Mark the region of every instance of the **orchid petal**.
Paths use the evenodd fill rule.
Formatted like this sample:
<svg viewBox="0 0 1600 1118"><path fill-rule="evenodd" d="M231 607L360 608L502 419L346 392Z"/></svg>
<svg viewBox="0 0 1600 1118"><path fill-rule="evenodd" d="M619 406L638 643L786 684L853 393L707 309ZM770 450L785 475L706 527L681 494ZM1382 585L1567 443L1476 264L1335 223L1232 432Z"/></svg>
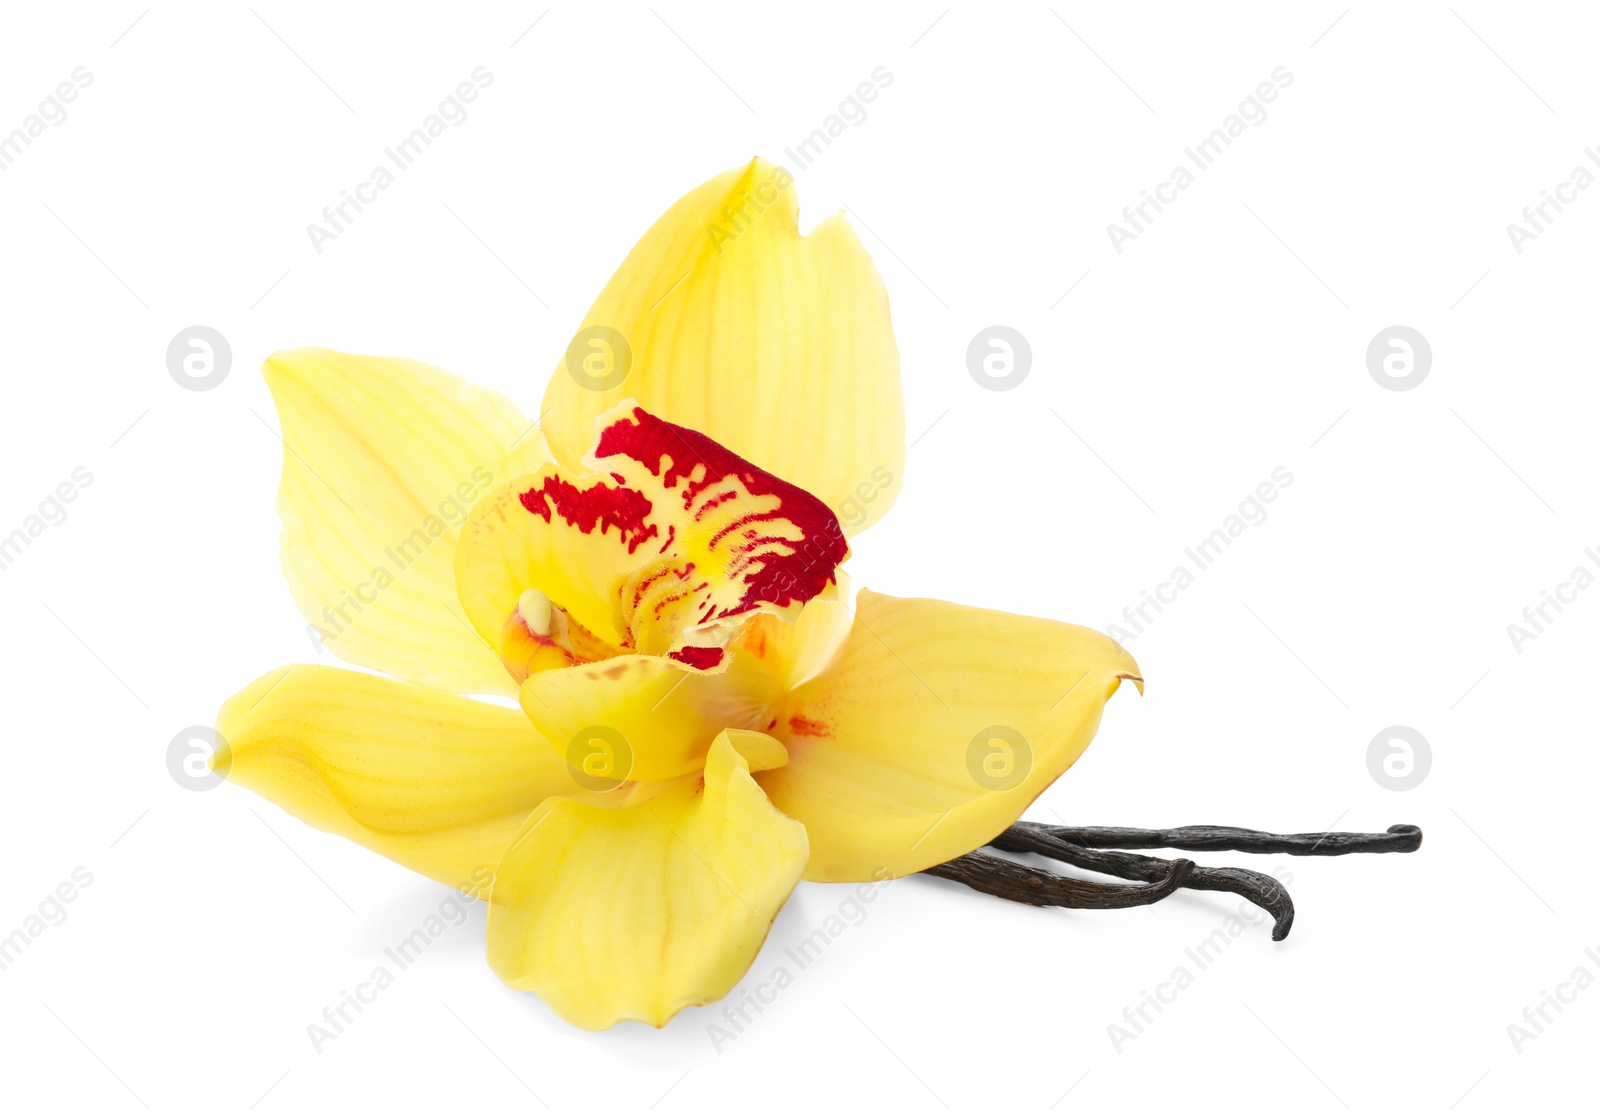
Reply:
<svg viewBox="0 0 1600 1118"><path fill-rule="evenodd" d="M488 958L495 972L512 988L532 991L568 1022L595 1031L629 1019L662 1026L684 1007L709 1003L726 995L745 974L806 865L805 828L776 811L750 775L750 765L724 734L717 736L708 757L703 778L690 776L671 783L646 802L608 809L554 797L534 811L499 865L487 921Z"/></svg>
<svg viewBox="0 0 1600 1118"><path fill-rule="evenodd" d="M332 667L299 665L281 668L258 679L223 705L216 726L220 744L211 768L269 800L314 827L346 837L424 875L476 895L485 895L500 856L517 834L528 814L549 796L561 795L594 802L618 801L575 782L565 762L532 728L521 712L377 676Z"/></svg>
<svg viewBox="0 0 1600 1118"><path fill-rule="evenodd" d="M523 709L535 728L599 788L625 781L657 781L699 771L714 737L724 729L765 731L773 725L782 694L780 683L752 656L734 652L713 670L701 670L669 658L632 655L530 675L520 692Z"/></svg>
<svg viewBox="0 0 1600 1118"><path fill-rule="evenodd" d="M855 232L840 214L829 217L803 238L798 232L798 202L789 172L758 159L705 182L672 206L638 242L585 316L568 355L551 377L543 402L547 437L558 461L575 468L590 444L593 420L630 396L654 414L707 435L739 455L815 494L831 507L851 534L881 518L899 490L906 452L899 366L884 285ZM603 358L593 371L584 362L595 355Z"/></svg>
<svg viewBox="0 0 1600 1118"><path fill-rule="evenodd" d="M506 399L435 368L409 361L346 355L320 348L275 353L263 369L277 406L285 445L278 507L282 522L282 563L297 605L331 650L348 661L456 693L515 693L515 682L462 615L455 587L453 560L459 527L476 500L504 481L535 468L546 454L538 434Z"/></svg>
<svg viewBox="0 0 1600 1118"><path fill-rule="evenodd" d="M829 667L791 693L772 733L788 746L789 764L757 777L777 808L805 824L812 844L809 881L858 881L909 874L970 852L998 835L1084 751L1097 729L1103 706L1124 679L1142 684L1136 662L1116 642L1096 631L1062 623L928 600L894 598L862 590L850 635Z"/></svg>

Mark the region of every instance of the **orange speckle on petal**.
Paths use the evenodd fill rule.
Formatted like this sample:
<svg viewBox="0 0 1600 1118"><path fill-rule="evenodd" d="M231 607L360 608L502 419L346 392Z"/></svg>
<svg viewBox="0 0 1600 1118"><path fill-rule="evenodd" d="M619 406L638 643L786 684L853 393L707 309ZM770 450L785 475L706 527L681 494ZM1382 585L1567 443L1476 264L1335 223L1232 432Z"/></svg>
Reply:
<svg viewBox="0 0 1600 1118"><path fill-rule="evenodd" d="M791 716L788 721L790 729L797 735L808 737L833 737L833 731L832 724L825 721L809 718L803 715L796 714Z"/></svg>

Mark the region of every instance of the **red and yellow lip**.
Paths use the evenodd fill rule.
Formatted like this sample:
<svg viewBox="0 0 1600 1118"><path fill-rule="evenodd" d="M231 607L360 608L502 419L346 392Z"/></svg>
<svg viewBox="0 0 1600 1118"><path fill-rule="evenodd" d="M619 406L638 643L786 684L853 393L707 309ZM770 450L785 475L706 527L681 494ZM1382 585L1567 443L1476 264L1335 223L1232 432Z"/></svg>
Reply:
<svg viewBox="0 0 1600 1118"><path fill-rule="evenodd" d="M836 587L836 569L849 552L842 529L832 511L816 497L746 461L699 432L659 419L630 401L600 419L594 449L584 458L590 473L575 478L556 463L508 483L479 503L464 526L456 557L457 584L468 617L519 679L542 666L562 667L600 650L667 656L698 669L721 665L724 648L754 611L763 610L791 620L805 602ZM553 605L555 614L529 630L517 606L531 590ZM590 634L598 644L581 652L564 637L572 630ZM564 664L555 652L558 645L573 655Z"/></svg>

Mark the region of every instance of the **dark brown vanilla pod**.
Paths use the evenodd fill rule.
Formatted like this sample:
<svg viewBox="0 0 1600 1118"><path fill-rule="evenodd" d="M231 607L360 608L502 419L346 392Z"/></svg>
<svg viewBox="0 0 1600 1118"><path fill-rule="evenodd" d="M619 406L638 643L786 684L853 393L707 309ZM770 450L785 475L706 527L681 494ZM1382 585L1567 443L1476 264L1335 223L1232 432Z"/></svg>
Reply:
<svg viewBox="0 0 1600 1118"><path fill-rule="evenodd" d="M1239 868L1198 866L1188 859L1169 859L1105 849L1101 847L1266 853L1327 857L1358 853L1409 853L1421 848L1422 831L1409 823L1393 826L1383 833L1338 832L1279 834L1241 828L1201 825L1162 829L1065 826L1019 821L987 844L999 851L1040 854L1074 867L1147 884L1132 886L1070 878L983 851L976 851L922 871L933 876L958 881L979 892L1038 907L1113 909L1153 904L1182 888L1231 892L1244 897L1274 916L1273 941L1286 939L1294 921L1295 907L1283 883L1263 873Z"/></svg>

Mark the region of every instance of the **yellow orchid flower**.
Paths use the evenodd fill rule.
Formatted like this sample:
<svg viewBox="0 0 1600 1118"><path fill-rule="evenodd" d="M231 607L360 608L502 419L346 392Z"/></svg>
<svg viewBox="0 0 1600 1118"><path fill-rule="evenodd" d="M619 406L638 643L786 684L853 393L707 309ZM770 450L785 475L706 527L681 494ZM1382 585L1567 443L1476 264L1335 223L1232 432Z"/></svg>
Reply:
<svg viewBox="0 0 1600 1118"><path fill-rule="evenodd" d="M842 572L848 538L881 517L897 492L906 454L898 362L884 286L852 228L836 215L802 238L790 176L758 160L712 179L674 204L639 241L588 313L570 355L553 373L537 425L497 394L422 364L309 349L275 354L264 365L286 443L279 500L284 568L298 607L340 657L388 675L304 665L270 671L221 707L213 768L318 828L348 837L424 875L488 900L487 959L506 984L536 993L567 1021L592 1030L635 1019L660 1027L682 1009L723 998L745 973L798 881L863 882L915 873L974 851L1004 831L1087 747L1108 698L1139 668L1108 636L1063 623L861 590L852 614ZM1014 750L1010 773L987 765L999 747ZM516 695L521 709L464 696Z"/></svg>

